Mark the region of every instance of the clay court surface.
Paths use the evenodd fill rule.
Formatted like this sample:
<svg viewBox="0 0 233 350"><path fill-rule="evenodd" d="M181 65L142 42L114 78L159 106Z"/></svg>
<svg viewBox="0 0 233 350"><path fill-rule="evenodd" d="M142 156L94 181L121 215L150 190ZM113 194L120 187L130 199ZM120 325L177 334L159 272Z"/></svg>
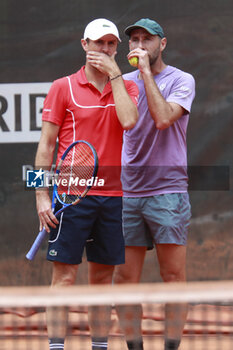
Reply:
<svg viewBox="0 0 233 350"><path fill-rule="evenodd" d="M201 337L198 337L194 340L189 338L185 336L182 341L182 343L179 350L188 350L192 349L197 350L208 350L206 349L215 350L223 350L232 349L232 339L225 338L220 340L214 336L213 336L207 340ZM0 350L11 350L15 349L20 350L42 350L40 349L48 350L48 344L47 339L36 339L28 341L24 339L14 340L5 340L4 343L0 342ZM91 350L91 343L89 339L83 339L79 342L78 338L72 337L67 340L67 349L81 350ZM156 337L148 336L144 338L144 349L147 350L153 349L158 350L163 350L163 342L162 338L157 336ZM126 346L121 338L110 338L108 350L127 350Z"/></svg>
<svg viewBox="0 0 233 350"><path fill-rule="evenodd" d="M192 305L190 308L187 322L185 328L180 350L216 350L220 349L229 350L233 348L233 327L232 322L233 308L229 306L203 305ZM19 309L15 315L15 310L5 309L0 316L0 350L49 350L47 338L45 313L43 309L35 313L33 309L27 310ZM143 305L144 314L142 324L144 340L145 350L163 350L163 331L164 325L163 306L159 304L157 305ZM86 308L78 309L73 308L69 315L69 335L66 341L66 349L71 350L87 350L91 349L91 343ZM109 341L109 350L127 350L123 335L122 336L117 317L113 309L112 318L112 324Z"/></svg>

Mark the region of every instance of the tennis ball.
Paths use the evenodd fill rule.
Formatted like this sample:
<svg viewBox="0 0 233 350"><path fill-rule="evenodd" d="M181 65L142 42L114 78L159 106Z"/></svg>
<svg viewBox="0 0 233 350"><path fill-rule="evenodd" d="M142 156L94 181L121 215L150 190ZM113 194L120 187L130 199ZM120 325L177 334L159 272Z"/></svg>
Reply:
<svg viewBox="0 0 233 350"><path fill-rule="evenodd" d="M133 57L129 59L129 61L130 65L134 67L138 67L138 63L139 61L138 57Z"/></svg>

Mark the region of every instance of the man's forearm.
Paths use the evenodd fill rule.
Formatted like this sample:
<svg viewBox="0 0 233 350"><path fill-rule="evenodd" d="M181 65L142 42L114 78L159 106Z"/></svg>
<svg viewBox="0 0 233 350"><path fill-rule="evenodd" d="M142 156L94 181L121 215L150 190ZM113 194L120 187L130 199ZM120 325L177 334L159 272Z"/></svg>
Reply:
<svg viewBox="0 0 233 350"><path fill-rule="evenodd" d="M138 113L136 105L133 102L127 92L123 79L120 74L119 78L113 79L111 81L113 94L115 105L117 115L120 122L123 128L126 130L133 128L137 121L138 117Z"/></svg>
<svg viewBox="0 0 233 350"><path fill-rule="evenodd" d="M148 74L143 75L144 84L147 97L148 107L151 115L158 129L164 129L170 126L173 122L173 111L171 105L164 98L161 94L154 80L152 73L150 75Z"/></svg>

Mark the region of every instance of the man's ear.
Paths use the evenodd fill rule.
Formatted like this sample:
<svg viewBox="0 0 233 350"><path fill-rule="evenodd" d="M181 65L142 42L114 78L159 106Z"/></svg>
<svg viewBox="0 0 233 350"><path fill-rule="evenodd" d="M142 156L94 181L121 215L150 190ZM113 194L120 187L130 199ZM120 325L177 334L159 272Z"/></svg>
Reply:
<svg viewBox="0 0 233 350"><path fill-rule="evenodd" d="M162 51L166 48L167 43L167 39L165 36L164 38L162 38L160 43L161 47L160 45L161 48L161 52Z"/></svg>
<svg viewBox="0 0 233 350"><path fill-rule="evenodd" d="M87 40L83 39L81 39L81 44L85 52L89 51L88 50L88 44Z"/></svg>

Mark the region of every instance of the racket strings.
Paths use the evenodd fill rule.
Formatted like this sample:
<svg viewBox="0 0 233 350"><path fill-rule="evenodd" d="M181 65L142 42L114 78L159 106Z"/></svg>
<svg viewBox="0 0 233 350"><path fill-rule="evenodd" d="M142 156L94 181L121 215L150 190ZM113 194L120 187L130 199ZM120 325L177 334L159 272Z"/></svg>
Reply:
<svg viewBox="0 0 233 350"><path fill-rule="evenodd" d="M85 192L88 185L88 180L93 180L95 164L95 157L91 148L87 144L83 143L79 143L72 147L69 151L64 159L60 168L60 171L57 182L57 191L58 195L63 203L68 204L74 203L78 198L82 197Z"/></svg>

